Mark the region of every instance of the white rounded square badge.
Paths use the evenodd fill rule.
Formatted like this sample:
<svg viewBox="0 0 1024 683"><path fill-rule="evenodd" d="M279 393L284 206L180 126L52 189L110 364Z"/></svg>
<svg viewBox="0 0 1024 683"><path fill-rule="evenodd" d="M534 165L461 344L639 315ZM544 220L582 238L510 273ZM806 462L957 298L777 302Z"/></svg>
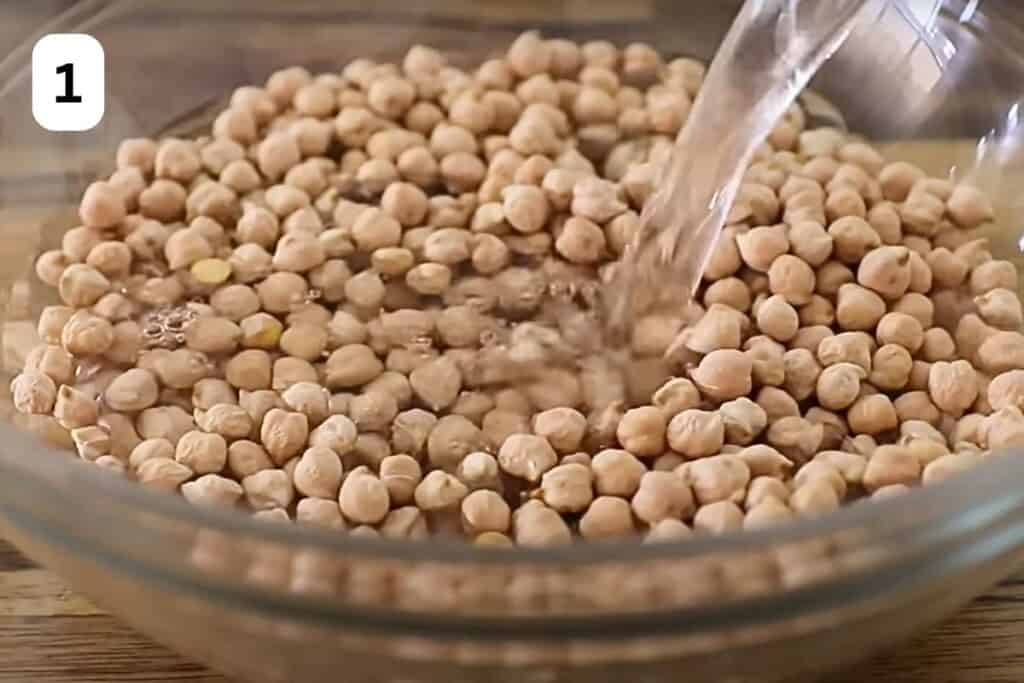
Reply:
<svg viewBox="0 0 1024 683"><path fill-rule="evenodd" d="M105 55L102 45L92 36L85 34L50 34L41 38L34 47L32 57L32 110L36 122L45 129L56 132L77 132L90 130L101 122L105 109Z"/></svg>

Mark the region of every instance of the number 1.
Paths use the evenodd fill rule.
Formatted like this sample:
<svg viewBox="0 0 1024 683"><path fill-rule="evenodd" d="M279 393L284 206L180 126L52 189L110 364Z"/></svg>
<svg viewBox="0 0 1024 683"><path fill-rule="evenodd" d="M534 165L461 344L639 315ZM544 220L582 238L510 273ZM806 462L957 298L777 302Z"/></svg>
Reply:
<svg viewBox="0 0 1024 683"><path fill-rule="evenodd" d="M65 75L65 93L56 97L56 103L82 103L82 97L74 94L74 66L71 62L60 66L56 69L57 75Z"/></svg>

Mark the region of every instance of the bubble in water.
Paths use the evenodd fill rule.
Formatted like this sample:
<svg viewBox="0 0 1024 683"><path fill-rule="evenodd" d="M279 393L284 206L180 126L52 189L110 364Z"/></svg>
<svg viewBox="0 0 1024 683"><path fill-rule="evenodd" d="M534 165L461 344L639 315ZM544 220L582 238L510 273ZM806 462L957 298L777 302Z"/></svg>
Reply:
<svg viewBox="0 0 1024 683"><path fill-rule="evenodd" d="M166 306L146 312L141 319L143 341L147 348L159 348L174 349L184 343L185 339L184 332L189 324L198 316L197 312L187 306Z"/></svg>

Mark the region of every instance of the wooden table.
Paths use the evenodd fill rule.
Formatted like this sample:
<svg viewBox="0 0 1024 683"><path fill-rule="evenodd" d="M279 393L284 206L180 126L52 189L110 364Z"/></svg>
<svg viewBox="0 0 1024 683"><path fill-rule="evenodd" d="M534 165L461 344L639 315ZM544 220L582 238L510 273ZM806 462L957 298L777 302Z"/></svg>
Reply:
<svg viewBox="0 0 1024 683"><path fill-rule="evenodd" d="M224 679L154 643L69 591L56 575L37 567L0 539L0 683L98 683L186 681L204 683L228 683ZM1024 574L993 589L951 620L886 655L830 679L828 683L858 683L877 680L892 683L1019 683L1024 680Z"/></svg>

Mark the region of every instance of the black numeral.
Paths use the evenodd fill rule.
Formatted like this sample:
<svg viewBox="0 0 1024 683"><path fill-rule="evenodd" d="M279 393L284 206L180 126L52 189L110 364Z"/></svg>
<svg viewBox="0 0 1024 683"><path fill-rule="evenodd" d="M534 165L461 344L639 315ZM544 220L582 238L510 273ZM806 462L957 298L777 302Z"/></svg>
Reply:
<svg viewBox="0 0 1024 683"><path fill-rule="evenodd" d="M57 75L64 75L65 91L63 95L59 95L56 99L56 103L82 103L82 97L74 94L74 67L72 63L68 63L56 68Z"/></svg>

